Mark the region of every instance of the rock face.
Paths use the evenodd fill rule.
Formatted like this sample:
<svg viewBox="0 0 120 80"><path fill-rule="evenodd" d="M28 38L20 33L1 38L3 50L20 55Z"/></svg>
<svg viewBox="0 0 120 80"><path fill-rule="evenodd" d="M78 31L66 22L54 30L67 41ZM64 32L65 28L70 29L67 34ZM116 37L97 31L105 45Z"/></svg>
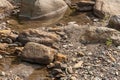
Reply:
<svg viewBox="0 0 120 80"><path fill-rule="evenodd" d="M108 15L111 15L120 14L120 7L119 3L120 5L120 0L108 0L110 1L106 0L96 0L96 3L94 7L94 14L99 17L102 18L103 18Z"/></svg>
<svg viewBox="0 0 120 80"><path fill-rule="evenodd" d="M42 31L39 29L29 29L24 31L19 35L18 40L23 43L32 42L40 43L48 45L46 44L52 44L60 39L59 36L53 33Z"/></svg>
<svg viewBox="0 0 120 80"><path fill-rule="evenodd" d="M115 15L111 17L109 23L109 27L119 30L120 30L120 15Z"/></svg>
<svg viewBox="0 0 120 80"><path fill-rule="evenodd" d="M48 64L53 61L54 57L54 56L56 52L54 49L48 47L41 44L35 43L34 42L30 42L26 44L23 50L23 54L21 55L23 60L29 61L35 63L44 64Z"/></svg>

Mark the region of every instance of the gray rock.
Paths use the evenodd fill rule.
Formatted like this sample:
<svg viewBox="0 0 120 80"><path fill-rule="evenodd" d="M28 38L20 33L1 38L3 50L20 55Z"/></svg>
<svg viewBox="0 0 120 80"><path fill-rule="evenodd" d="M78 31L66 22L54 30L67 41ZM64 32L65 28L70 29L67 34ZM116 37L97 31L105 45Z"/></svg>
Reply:
<svg viewBox="0 0 120 80"><path fill-rule="evenodd" d="M115 29L120 30L120 15L115 15L111 17L109 22L108 27L114 28Z"/></svg>
<svg viewBox="0 0 120 80"><path fill-rule="evenodd" d="M26 44L23 50L23 54L21 55L22 59L28 61L41 64L48 64L52 62L54 58L54 56L56 52L55 50L51 48L44 45L32 42L30 42Z"/></svg>
<svg viewBox="0 0 120 80"><path fill-rule="evenodd" d="M114 29L109 28L105 27L88 27L87 29L86 27L86 31L84 28L85 32L84 31L80 37L80 41L83 43L98 43L96 42L106 43L106 41L111 40L112 42L112 44L117 45L119 45L120 43L120 32Z"/></svg>
<svg viewBox="0 0 120 80"><path fill-rule="evenodd" d="M120 0L108 0L110 1L106 0L96 0L96 3L94 7L94 14L99 17L102 18L104 18L110 15L113 15L120 14L120 8L118 7L120 7L119 3L120 5Z"/></svg>
<svg viewBox="0 0 120 80"><path fill-rule="evenodd" d="M8 73L16 75L22 78L28 78L33 72L35 68L36 67L32 65L27 63L24 63L20 64L14 67L9 69L6 73ZM11 76L12 76L12 75L11 74Z"/></svg>

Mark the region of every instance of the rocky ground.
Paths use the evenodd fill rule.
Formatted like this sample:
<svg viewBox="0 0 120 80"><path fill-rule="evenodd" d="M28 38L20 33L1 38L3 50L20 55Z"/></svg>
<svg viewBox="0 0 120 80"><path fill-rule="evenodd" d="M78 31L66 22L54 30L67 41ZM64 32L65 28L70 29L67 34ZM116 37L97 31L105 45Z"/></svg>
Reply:
<svg viewBox="0 0 120 80"><path fill-rule="evenodd" d="M42 26L38 28L38 27L31 28L31 26L27 25L22 25L20 24L12 18L7 18L3 19L4 14L1 18L2 18L0 22L0 56L0 80L119 80L120 78L120 34L119 30L120 20L119 15L111 12L106 12L109 10L104 10L103 8L101 12L99 7L98 10L94 5L100 1L102 1L102 0L72 0L72 5L70 4L71 11L64 16L64 18L54 24L47 26L49 27L44 27ZM118 8L119 5L114 6L110 7L110 9L115 11L120 9L114 8L117 6ZM106 6L110 6L107 4L106 0L103 0L103 2ZM110 0L112 1L116 4L117 0ZM109 18L108 15L113 17ZM119 14L119 11L115 12ZM116 16L111 16L114 14ZM28 26L25 28L23 27ZM108 16L106 17L103 16ZM34 26L33 24L32 27Z"/></svg>

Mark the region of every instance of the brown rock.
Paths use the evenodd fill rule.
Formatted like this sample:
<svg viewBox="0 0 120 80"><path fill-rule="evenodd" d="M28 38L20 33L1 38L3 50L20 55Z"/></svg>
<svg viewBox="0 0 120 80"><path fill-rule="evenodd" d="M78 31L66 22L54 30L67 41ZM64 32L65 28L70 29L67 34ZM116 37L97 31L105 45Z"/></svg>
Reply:
<svg viewBox="0 0 120 80"><path fill-rule="evenodd" d="M5 50L8 46L8 44L4 43L0 43L0 50Z"/></svg>
<svg viewBox="0 0 120 80"><path fill-rule="evenodd" d="M67 58L67 56L60 53L59 53L55 55L55 61L60 61L61 62L66 60Z"/></svg>
<svg viewBox="0 0 120 80"><path fill-rule="evenodd" d="M32 42L30 42L26 44L23 50L23 54L21 55L23 60L24 60L35 63L44 64L48 64L52 62L54 58L54 56L56 52L55 50L51 48L44 45Z"/></svg>
<svg viewBox="0 0 120 80"><path fill-rule="evenodd" d="M39 29L30 29L26 30L21 33L20 34L18 38L19 41L23 43L32 42L34 42L44 44L52 44L60 39L60 38L57 34L43 31Z"/></svg>

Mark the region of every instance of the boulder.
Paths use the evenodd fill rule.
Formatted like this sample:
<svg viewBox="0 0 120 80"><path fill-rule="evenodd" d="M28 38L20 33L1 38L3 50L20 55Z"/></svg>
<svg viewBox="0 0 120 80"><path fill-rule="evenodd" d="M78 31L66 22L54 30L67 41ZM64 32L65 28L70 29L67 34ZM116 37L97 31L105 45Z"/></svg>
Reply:
<svg viewBox="0 0 120 80"><path fill-rule="evenodd" d="M115 29L120 30L120 15L115 15L111 17L109 22L108 27L114 28Z"/></svg>
<svg viewBox="0 0 120 80"><path fill-rule="evenodd" d="M112 41L112 44L117 45L119 45L120 43L120 32L114 29L109 28L105 27L96 27L92 26L94 27L86 27L83 32L80 36L80 41L84 43L96 43L101 42L102 43L106 43L106 41L109 41L107 40Z"/></svg>
<svg viewBox="0 0 120 80"><path fill-rule="evenodd" d="M120 7L119 3L120 5L120 0L108 0L110 1L106 0L96 0L96 3L94 7L94 14L99 17L102 18L109 16L114 15L120 14Z"/></svg>
<svg viewBox="0 0 120 80"><path fill-rule="evenodd" d="M25 44L25 43L29 42L33 42L49 45L47 44L52 44L57 41L59 41L60 38L57 34L44 31L43 31L39 29L29 29L27 30L26 30L20 33L18 37L18 41L20 41L20 42Z"/></svg>
<svg viewBox="0 0 120 80"><path fill-rule="evenodd" d="M26 23L32 20L33 21L37 23L39 23L39 21L44 21L40 24L42 25L43 24L50 24L60 19L61 17L62 19L62 17L66 11L68 6L67 5L63 0L22 0L21 3L20 13L19 16L22 22L24 23L24 22Z"/></svg>
<svg viewBox="0 0 120 80"><path fill-rule="evenodd" d="M23 60L35 63L44 64L48 64L52 62L54 58L54 56L56 52L55 50L51 48L44 45L32 42L30 42L26 44L23 50L23 54L22 52L21 56Z"/></svg>

